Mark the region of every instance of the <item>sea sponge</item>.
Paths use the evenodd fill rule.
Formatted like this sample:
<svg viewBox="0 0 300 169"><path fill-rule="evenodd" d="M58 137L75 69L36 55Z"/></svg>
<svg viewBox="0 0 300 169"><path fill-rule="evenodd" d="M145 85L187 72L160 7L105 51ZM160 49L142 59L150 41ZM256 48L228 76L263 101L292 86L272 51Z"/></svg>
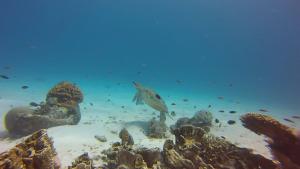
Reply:
<svg viewBox="0 0 300 169"><path fill-rule="evenodd" d="M254 132L258 134L262 134L270 138L269 145L271 149L274 156L284 165L298 165L298 168L300 168L300 139L297 134L297 130L289 127L283 124L269 116L256 113L249 113L244 115L240 118L244 126Z"/></svg>
<svg viewBox="0 0 300 169"><path fill-rule="evenodd" d="M78 104L82 102L83 100L83 95L80 89L73 84L68 82L63 81L54 86L48 93L46 99L47 103L51 104L55 104L61 106L73 106Z"/></svg>
<svg viewBox="0 0 300 169"><path fill-rule="evenodd" d="M9 169L16 169L14 168L23 169L59 169L60 167L57 159L57 155L53 146L52 140L48 136L45 130L39 130L33 134L27 139L10 150L6 152L0 153L0 168Z"/></svg>

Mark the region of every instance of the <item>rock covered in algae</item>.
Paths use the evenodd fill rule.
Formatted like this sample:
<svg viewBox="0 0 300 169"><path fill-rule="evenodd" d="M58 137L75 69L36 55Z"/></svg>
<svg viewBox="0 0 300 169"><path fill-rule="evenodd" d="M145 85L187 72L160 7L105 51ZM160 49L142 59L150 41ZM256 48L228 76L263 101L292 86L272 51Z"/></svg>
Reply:
<svg viewBox="0 0 300 169"><path fill-rule="evenodd" d="M300 138L298 134L296 129L287 126L283 124L269 116L261 114L255 113L249 113L242 116L241 119L242 122L245 127L258 134L262 134L270 138L269 145L271 149L273 154L282 164L286 168L300 168ZM294 167L287 167L292 166Z"/></svg>
<svg viewBox="0 0 300 169"><path fill-rule="evenodd" d="M251 150L243 148L240 148L222 139L206 133L202 128L190 125L186 125L174 130L175 138L176 138L175 143L171 140L166 140L162 152L159 149L137 148L133 146L128 147L116 142L111 148L104 152L107 157L107 168L112 169L118 169L122 168L131 169L151 168L160 169L200 169L198 168L212 169L276 169L277 165L271 160L267 159L260 155L253 154Z"/></svg>
<svg viewBox="0 0 300 169"><path fill-rule="evenodd" d="M25 135L31 134L36 131L43 129L61 125L72 125L76 124L80 121L81 117L80 108L78 104L82 101L82 94L79 90L70 84L65 82L60 83L52 89L49 92L46 103L41 104L37 107L19 107L11 109L6 115L4 119L6 129L12 134L24 136ZM53 99L57 102L51 101L50 97L54 98L54 96L61 98L59 99ZM66 95L64 98L62 93ZM67 86L63 91L62 89ZM65 99L70 99L69 101Z"/></svg>
<svg viewBox="0 0 300 169"><path fill-rule="evenodd" d="M209 131L212 124L213 118L212 113L208 111L204 110L202 110L197 112L196 112L192 118L184 117L177 120L176 124L171 126L171 131L182 126L187 125L191 125L196 127L200 127L204 129L205 131Z"/></svg>
<svg viewBox="0 0 300 169"><path fill-rule="evenodd" d="M60 169L60 164L55 151L52 140L47 136L46 130L41 130L34 133L24 141L8 151L0 154L0 168L3 169Z"/></svg>
<svg viewBox="0 0 300 169"><path fill-rule="evenodd" d="M124 146L132 146L134 143L133 137L131 136L126 128L124 128L120 131L119 136L120 140L121 138L121 144Z"/></svg>
<svg viewBox="0 0 300 169"><path fill-rule="evenodd" d="M80 89L73 84L68 82L63 81L54 86L48 93L46 99L46 100L48 103L62 106L73 106L78 104L82 102L83 100L83 95Z"/></svg>
<svg viewBox="0 0 300 169"><path fill-rule="evenodd" d="M147 135L148 136L152 138L165 138L166 136L167 127L164 121L158 120L157 120L154 118L150 120L148 124L148 128Z"/></svg>
<svg viewBox="0 0 300 169"><path fill-rule="evenodd" d="M67 168L69 169L94 169L95 167L93 166L93 162L90 158L88 154L89 153L85 153L81 155L76 159L74 160L76 161L72 162L72 165Z"/></svg>

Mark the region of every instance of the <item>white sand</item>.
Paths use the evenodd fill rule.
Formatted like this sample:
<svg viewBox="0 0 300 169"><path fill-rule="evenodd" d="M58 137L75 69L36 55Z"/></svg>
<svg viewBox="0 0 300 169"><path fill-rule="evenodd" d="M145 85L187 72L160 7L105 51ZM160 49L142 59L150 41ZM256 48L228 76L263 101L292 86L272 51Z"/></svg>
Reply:
<svg viewBox="0 0 300 169"><path fill-rule="evenodd" d="M97 88L90 86L84 90L85 96L85 101L81 104L82 118L78 125L70 126L61 126L52 128L48 130L48 134L53 138L55 147L64 168L69 165L75 158L87 151L93 159L101 159L96 157L103 155L100 152L110 147L113 142L120 141L118 137L118 132L125 126L132 135L137 146L152 147L157 147L162 148L164 141L163 139L148 139L143 132L147 121L158 114L157 112L153 116L154 111L146 106L137 106L131 102L135 90L121 85L113 89L101 88ZM213 96L206 95L201 97L177 95L174 92L169 98L167 92L160 93L165 99L169 106L170 111L174 110L177 114L176 118L185 117L191 117L197 110L206 109L209 104L212 104L212 108L208 109L213 112L214 117L219 119L223 126L219 128L217 123L212 129L212 133L218 136L223 136L230 141L242 147L252 148L257 153L261 154L270 159L271 156L263 136L259 136L242 127L239 120L239 116L247 112L256 111L261 108L252 103L246 104L242 101L238 105L236 102L227 100L227 98L220 100ZM13 91L2 94L0 101L0 111L2 115L10 109L10 105L18 106L21 105L27 105L34 98L39 98L38 102L43 98L47 91L44 87L36 89L31 92L22 93ZM21 140L13 140L3 139L0 142L0 153L13 146ZM107 139L107 143L100 142L93 137L96 135L104 135ZM238 123L234 125L228 125L226 121L232 119ZM168 126L176 122L169 119L167 120ZM5 133L3 128L0 128L0 132L3 138ZM239 112L235 114L229 114L230 109ZM189 102L183 102L182 98L188 98ZM97 165L101 165L101 160L96 160ZM279 113L275 117L282 119ZM225 110L225 113L217 112L220 110ZM171 106L172 101L177 105ZM294 127L299 127L299 123ZM173 135L169 137L173 140ZM108 103L107 99L111 99ZM194 108L195 104L198 107ZM93 106L89 104L92 102Z"/></svg>

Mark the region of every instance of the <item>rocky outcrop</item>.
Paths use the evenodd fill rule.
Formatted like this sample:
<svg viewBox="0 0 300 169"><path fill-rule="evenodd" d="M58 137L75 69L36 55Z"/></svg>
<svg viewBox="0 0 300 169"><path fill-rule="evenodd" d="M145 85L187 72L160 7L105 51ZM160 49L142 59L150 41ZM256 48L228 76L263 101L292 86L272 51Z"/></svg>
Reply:
<svg viewBox="0 0 300 169"><path fill-rule="evenodd" d="M47 136L46 130L41 130L36 132L31 136L10 150L6 152L0 153L0 168L3 169L60 169L60 164L55 151L52 140Z"/></svg>
<svg viewBox="0 0 300 169"><path fill-rule="evenodd" d="M270 138L269 142L269 146L271 149L273 154L277 159L277 160L281 162L284 168L291 169L295 169L300 168L300 138L299 131L293 128L291 128L283 124L269 116L261 114L255 113L249 113L242 116L241 119L242 123L245 127L258 134L262 134Z"/></svg>
<svg viewBox="0 0 300 169"><path fill-rule="evenodd" d="M70 83L65 82L61 82L49 91L46 99L46 103L42 103L35 107L19 107L11 109L6 115L4 120L5 122L5 126L9 133L14 135L21 136L27 135L39 130L61 125L72 125L76 124L80 121L81 117L79 103L81 103L83 99L83 96L79 89L74 85Z"/></svg>

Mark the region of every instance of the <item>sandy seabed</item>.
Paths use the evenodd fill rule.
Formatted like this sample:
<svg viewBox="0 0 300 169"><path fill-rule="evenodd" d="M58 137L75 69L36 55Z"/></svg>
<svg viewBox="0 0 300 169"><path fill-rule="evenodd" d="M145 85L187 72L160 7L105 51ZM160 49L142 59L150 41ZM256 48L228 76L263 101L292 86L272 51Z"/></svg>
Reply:
<svg viewBox="0 0 300 169"><path fill-rule="evenodd" d="M85 100L81 105L82 119L78 125L68 126L61 126L48 129L49 136L53 138L55 147L62 164L62 168L66 168L77 157L87 151L94 160L96 165L102 165L101 161L102 151L109 148L113 142L119 141L118 132L125 126L133 137L136 145L150 148L155 147L162 148L165 139L150 139L145 136L145 129L147 125L147 121L160 114L145 105L141 105L137 106L131 101L135 91L116 90L109 95L103 91L94 92L88 90L85 96ZM167 118L167 125L174 124L179 117L191 117L196 112L203 109L211 111L214 117L218 119L222 125L214 123L211 129L211 133L217 136L222 136L238 146L253 149L255 153L261 154L268 158L272 158L266 142L265 137L257 135L243 127L239 120L239 116L248 112L256 111L262 107L250 106L256 104L234 103L231 101L217 99L212 97L203 98L196 98L192 96L180 96L176 95L165 98L170 111L176 111L176 118L173 120ZM27 105L32 101L42 101L47 91L39 92L35 91L21 94L12 92L3 92L0 101L0 107L1 117L12 107ZM23 139L12 140L6 137L7 134L3 125L3 118L2 117L0 130L0 153L12 147ZM280 120L290 115L276 113L282 110L272 110L272 113L267 113L284 123L290 125L286 121ZM107 142L101 142L95 139L95 135L104 136L107 138ZM227 124L227 120L235 120L237 124L231 125ZM296 122L293 127L300 128L299 122ZM231 110L238 112L234 114L227 113ZM188 98L187 102L182 101L184 98ZM219 110L224 110L224 113L219 112ZM172 107L171 103L177 103ZM170 139L174 138L170 133ZM207 107L212 104L211 108Z"/></svg>

